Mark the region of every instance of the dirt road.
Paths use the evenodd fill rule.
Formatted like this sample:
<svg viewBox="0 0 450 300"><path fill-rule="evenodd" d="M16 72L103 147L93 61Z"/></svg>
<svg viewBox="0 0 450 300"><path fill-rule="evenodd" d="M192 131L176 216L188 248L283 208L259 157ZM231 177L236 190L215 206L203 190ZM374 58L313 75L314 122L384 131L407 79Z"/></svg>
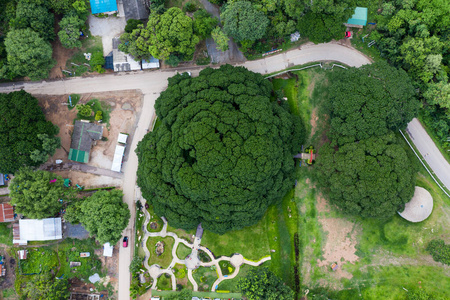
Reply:
<svg viewBox="0 0 450 300"><path fill-rule="evenodd" d="M110 74L93 77L78 78L56 81L29 82L0 85L0 92L9 92L20 89L25 89L28 93L37 94L59 95L63 94L82 93L128 90L136 89L142 91L144 98L143 109L131 144L128 162L124 170L124 201L129 205L131 212L131 219L123 234L129 236L130 243L128 248L120 247L119 258L119 288L118 299L122 300L129 299L130 278L129 267L135 241L133 239L135 213L134 208L137 161L137 157L134 151L138 142L146 133L154 113L154 103L159 95L167 86L167 78L176 74L176 70L170 69L147 72L134 72ZM333 43L315 45L311 44L303 45L301 49L296 49L260 60L247 62L241 65L252 71L264 74L282 70L288 67L316 61L325 61L332 60L356 67L370 63L369 59L357 50ZM191 71L193 76L197 76L200 68Z"/></svg>

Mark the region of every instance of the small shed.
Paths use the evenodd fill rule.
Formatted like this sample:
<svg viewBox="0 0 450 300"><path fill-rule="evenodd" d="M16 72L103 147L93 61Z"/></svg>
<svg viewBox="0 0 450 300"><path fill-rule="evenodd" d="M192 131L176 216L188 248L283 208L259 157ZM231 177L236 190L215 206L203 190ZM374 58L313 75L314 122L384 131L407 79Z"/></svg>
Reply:
<svg viewBox="0 0 450 300"><path fill-rule="evenodd" d="M74 126L74 130L72 136L72 140L69 153L69 160L85 163L89 162L89 156L92 145L94 141L101 139L103 132L103 127L99 125L92 123L80 121L76 121Z"/></svg>
<svg viewBox="0 0 450 300"><path fill-rule="evenodd" d="M152 57L148 60L142 60L142 69L149 69L158 68L160 67L160 63L159 60L153 57Z"/></svg>
<svg viewBox="0 0 450 300"><path fill-rule="evenodd" d="M8 203L2 203L4 204L0 204L0 222L10 222L14 221L14 210L12 206Z"/></svg>
<svg viewBox="0 0 450 300"><path fill-rule="evenodd" d="M112 257L113 253L113 246L108 242L103 245L103 256L108 257Z"/></svg>
<svg viewBox="0 0 450 300"><path fill-rule="evenodd" d="M354 13L350 19L348 19L346 23L344 23L345 26L350 27L362 28L367 25L367 21L368 9L363 7L356 7Z"/></svg>
<svg viewBox="0 0 450 300"><path fill-rule="evenodd" d="M23 260L27 259L27 250L19 250L18 252L17 250L19 260Z"/></svg>
<svg viewBox="0 0 450 300"><path fill-rule="evenodd" d="M90 257L90 252L81 252L80 255L80 257Z"/></svg>
<svg viewBox="0 0 450 300"><path fill-rule="evenodd" d="M90 0L90 2L91 10L92 14L105 13L110 13L118 11L117 3L116 0Z"/></svg>
<svg viewBox="0 0 450 300"><path fill-rule="evenodd" d="M144 1L140 0L126 0L128 1L123 1L123 5L125 17L126 21L127 20L131 19L144 20L148 19L149 15L145 6Z"/></svg>

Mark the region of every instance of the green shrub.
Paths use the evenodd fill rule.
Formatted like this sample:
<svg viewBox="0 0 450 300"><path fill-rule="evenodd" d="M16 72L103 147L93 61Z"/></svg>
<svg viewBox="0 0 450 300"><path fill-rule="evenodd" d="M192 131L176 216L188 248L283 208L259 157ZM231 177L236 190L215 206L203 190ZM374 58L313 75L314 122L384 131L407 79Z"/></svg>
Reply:
<svg viewBox="0 0 450 300"><path fill-rule="evenodd" d="M445 264L450 265L450 245L446 245L444 241L440 239L435 239L428 243L426 250L432 255L432 256L434 260Z"/></svg>
<svg viewBox="0 0 450 300"><path fill-rule="evenodd" d="M91 116L92 112L92 108L88 105L86 104L77 104L76 107L78 111L78 115L82 117L87 117Z"/></svg>
<svg viewBox="0 0 450 300"><path fill-rule="evenodd" d="M167 60L164 62L170 66L174 67L178 66L178 65L181 61L181 59L177 56L173 54L171 54Z"/></svg>
<svg viewBox="0 0 450 300"><path fill-rule="evenodd" d="M96 112L95 115L95 120L98 121L102 120L102 111L100 110Z"/></svg>
<svg viewBox="0 0 450 300"><path fill-rule="evenodd" d="M187 2L183 8L183 11L186 12L194 12L198 9L196 5L195 4L191 2Z"/></svg>

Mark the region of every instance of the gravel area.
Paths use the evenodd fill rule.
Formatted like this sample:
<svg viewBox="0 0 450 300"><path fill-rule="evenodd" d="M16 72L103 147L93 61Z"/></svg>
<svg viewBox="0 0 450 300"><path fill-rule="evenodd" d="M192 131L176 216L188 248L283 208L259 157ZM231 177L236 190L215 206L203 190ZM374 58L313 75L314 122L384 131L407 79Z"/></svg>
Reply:
<svg viewBox="0 0 450 300"><path fill-rule="evenodd" d="M64 225L64 231L65 237L69 238L84 239L88 238L89 236L89 232L80 224L71 224L67 222L65 222Z"/></svg>
<svg viewBox="0 0 450 300"><path fill-rule="evenodd" d="M121 35L124 31L125 25L126 25L126 21L124 17L118 17L98 18L90 14L88 20L91 34L95 36L101 36L103 45L103 52L104 56L108 55L112 50L112 39Z"/></svg>

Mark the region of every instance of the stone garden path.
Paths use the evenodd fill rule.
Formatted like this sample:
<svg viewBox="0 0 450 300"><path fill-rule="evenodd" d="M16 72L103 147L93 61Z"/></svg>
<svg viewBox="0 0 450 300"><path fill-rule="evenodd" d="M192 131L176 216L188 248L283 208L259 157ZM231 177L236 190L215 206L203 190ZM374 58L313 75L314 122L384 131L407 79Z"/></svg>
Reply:
<svg viewBox="0 0 450 300"><path fill-rule="evenodd" d="M203 246L200 246L201 238L195 236L194 243L190 243L183 239L178 237L175 233L167 231L168 224L166 219L162 217L164 224L162 230L158 232L147 232L147 226L150 220L150 215L146 209L143 210L146 218L144 224L144 231L143 248L145 253L144 264L153 280L152 289L156 289L157 280L161 275L166 274L171 276L172 290L176 290L176 278L172 268L178 263L186 265L188 271L187 274L189 280L193 286L193 291L198 291L198 285L193 276L193 271L200 266L205 267L215 266L218 275L218 279L214 283L210 291L216 291L219 283L225 280L234 278L239 273L240 267L243 263L253 266L258 266L271 259L270 255L256 262L245 259L242 255L237 253L230 257L222 256L216 259L212 252L207 248ZM164 269L160 266L156 264L149 266L148 261L150 257L150 252L146 245L149 237L166 237L169 236L175 240L172 250L172 256L173 258L168 268ZM192 249L192 252L184 259L178 259L176 252L179 243L181 243ZM229 261L235 268L234 272L229 275L223 275L219 263L221 261ZM210 257L211 261L209 262L201 262L198 256L198 250L202 250Z"/></svg>

